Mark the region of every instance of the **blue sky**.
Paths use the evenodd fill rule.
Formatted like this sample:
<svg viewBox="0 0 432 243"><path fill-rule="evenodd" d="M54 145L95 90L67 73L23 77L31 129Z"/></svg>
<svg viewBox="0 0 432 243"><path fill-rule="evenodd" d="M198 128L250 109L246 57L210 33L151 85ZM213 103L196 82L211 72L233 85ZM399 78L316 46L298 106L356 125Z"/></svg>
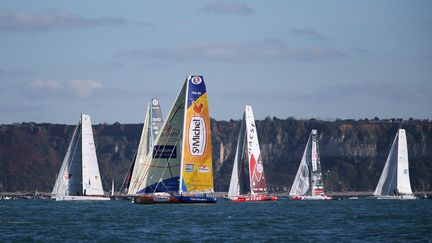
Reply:
<svg viewBox="0 0 432 243"><path fill-rule="evenodd" d="M164 116L168 111L188 74L202 74L207 84L211 116L219 120L241 119L244 105L252 105L256 119L262 119L269 115L284 119L290 116L298 118L392 118L432 118L432 1L213 1L108 1L104 0L84 1L43 0L33 1L0 1L0 123L27 122L76 123L81 112L90 114L94 123L106 122L141 123L144 117L146 103L150 97L159 97Z"/></svg>

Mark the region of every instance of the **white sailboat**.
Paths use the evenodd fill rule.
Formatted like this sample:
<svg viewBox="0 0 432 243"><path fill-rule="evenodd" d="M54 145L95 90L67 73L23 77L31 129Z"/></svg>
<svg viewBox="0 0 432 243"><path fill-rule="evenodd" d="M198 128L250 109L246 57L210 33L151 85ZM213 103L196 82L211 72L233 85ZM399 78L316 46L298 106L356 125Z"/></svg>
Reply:
<svg viewBox="0 0 432 243"><path fill-rule="evenodd" d="M321 169L320 160L318 140L318 133L316 129L313 129L310 135L304 151L302 159L295 178L289 194L292 200L329 200L332 198L326 195L325 195Z"/></svg>
<svg viewBox="0 0 432 243"><path fill-rule="evenodd" d="M203 77L201 76L189 76L186 80L172 107L169 112L165 122L162 127L160 135L157 137L153 147L153 153L148 153L143 160L144 168L138 173L138 189L136 193L133 197L133 202L138 203L215 203L217 199L210 194L214 194L213 183L212 152L211 139L210 120L206 88Z"/></svg>
<svg viewBox="0 0 432 243"><path fill-rule="evenodd" d="M58 201L67 200L109 200L109 198L104 196L95 147L91 122L90 115L82 114L79 122L74 131L72 139L70 143L52 192L52 198Z"/></svg>
<svg viewBox="0 0 432 243"><path fill-rule="evenodd" d="M377 199L416 199L412 192L410 181L409 172L408 150L407 147L406 133L404 129L399 129L395 137L390 151L388 156L383 170L374 194Z"/></svg>
<svg viewBox="0 0 432 243"><path fill-rule="evenodd" d="M132 195L136 194L140 183L139 179L139 175L142 174L145 167L144 164L145 157L149 154L153 153L153 146L156 139L160 131L163 124L163 118L162 113L159 102L158 98L151 98L147 106L146 114L143 127L141 136L140 141L137 152L133 160L130 168L126 176L122 186L127 188L127 195L131 196Z"/></svg>
<svg viewBox="0 0 432 243"><path fill-rule="evenodd" d="M252 108L251 106L245 106L243 118L241 124L232 173L228 194L226 198L234 202L274 201L278 199L277 197L268 195L267 190L263 164L259 146L259 143ZM240 181L239 178L243 178Z"/></svg>

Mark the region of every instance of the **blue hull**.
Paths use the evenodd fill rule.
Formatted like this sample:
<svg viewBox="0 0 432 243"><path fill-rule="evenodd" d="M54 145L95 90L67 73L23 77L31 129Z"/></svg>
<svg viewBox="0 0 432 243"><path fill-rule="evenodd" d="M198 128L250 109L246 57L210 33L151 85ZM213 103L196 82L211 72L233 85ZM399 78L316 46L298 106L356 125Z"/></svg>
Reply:
<svg viewBox="0 0 432 243"><path fill-rule="evenodd" d="M217 201L216 197L202 196L191 196L179 195L181 196L177 196L176 199L179 200L180 203L216 203Z"/></svg>

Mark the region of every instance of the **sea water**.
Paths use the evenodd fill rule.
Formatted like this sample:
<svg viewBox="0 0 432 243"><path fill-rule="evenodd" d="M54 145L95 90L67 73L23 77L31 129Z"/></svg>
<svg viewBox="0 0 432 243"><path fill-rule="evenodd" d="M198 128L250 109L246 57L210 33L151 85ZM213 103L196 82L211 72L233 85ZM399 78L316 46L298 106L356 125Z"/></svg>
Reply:
<svg viewBox="0 0 432 243"><path fill-rule="evenodd" d="M16 241L20 242L43 241L69 242L90 241L112 242L175 241L332 241L375 241L383 242L406 241L432 241L432 200L397 201L371 200L296 201L284 199L274 202L234 203L220 198L218 203L209 205L189 204L141 205L119 200L92 202L59 202L48 200L0 200L0 241Z"/></svg>

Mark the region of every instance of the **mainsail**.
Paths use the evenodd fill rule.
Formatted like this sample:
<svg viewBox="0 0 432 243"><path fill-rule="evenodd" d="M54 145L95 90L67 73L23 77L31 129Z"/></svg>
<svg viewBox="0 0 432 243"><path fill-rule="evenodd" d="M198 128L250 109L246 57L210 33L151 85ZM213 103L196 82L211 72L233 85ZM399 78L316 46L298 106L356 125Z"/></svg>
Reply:
<svg viewBox="0 0 432 243"><path fill-rule="evenodd" d="M204 81L202 76L189 76L186 80L171 109L158 137L155 142L153 150L153 154L149 154L145 157L144 164L144 168L139 176L140 185L137 194L145 193L164 192L194 193L199 192L213 192L212 159L212 155L210 125L207 97Z"/></svg>
<svg viewBox="0 0 432 243"><path fill-rule="evenodd" d="M83 113L79 122L74 131L73 136L64 159L58 176L52 192L53 196L80 196L84 195L99 196L103 196L104 194L101 181L95 147L90 116Z"/></svg>
<svg viewBox="0 0 432 243"><path fill-rule="evenodd" d="M153 152L153 145L155 140L158 135L163 123L162 113L160 107L158 98L152 98L147 105L146 114L143 127L141 136L140 141L137 152L132 162L132 164L126 176L124 183L128 189L128 195L136 194L140 183L139 179L139 175L143 173L144 167L144 162L145 158L149 153ZM130 178L128 181L128 177Z"/></svg>
<svg viewBox="0 0 432 243"><path fill-rule="evenodd" d="M324 195L324 187L322 177L322 173L321 169L320 160L318 140L318 134L316 129L313 129L311 132L303 154L302 160L301 161L292 186L289 195L293 196L298 195L310 195L315 196L320 195Z"/></svg>
<svg viewBox="0 0 432 243"><path fill-rule="evenodd" d="M241 195L243 193L251 193L251 195L267 193L263 164L262 162L255 122L251 106L246 106L241 124L234 162L228 195L228 197L233 197ZM245 162L247 163L247 176L249 185L241 185L243 181L239 178L246 176L242 170L246 167ZM243 191L245 187L250 191ZM245 158L245 152L247 155Z"/></svg>
<svg viewBox="0 0 432 243"><path fill-rule="evenodd" d="M412 195L412 191L410 182L409 171L409 166L407 146L406 133L404 129L399 129L395 137L383 170L374 194L376 196L396 195L400 194L405 195Z"/></svg>

